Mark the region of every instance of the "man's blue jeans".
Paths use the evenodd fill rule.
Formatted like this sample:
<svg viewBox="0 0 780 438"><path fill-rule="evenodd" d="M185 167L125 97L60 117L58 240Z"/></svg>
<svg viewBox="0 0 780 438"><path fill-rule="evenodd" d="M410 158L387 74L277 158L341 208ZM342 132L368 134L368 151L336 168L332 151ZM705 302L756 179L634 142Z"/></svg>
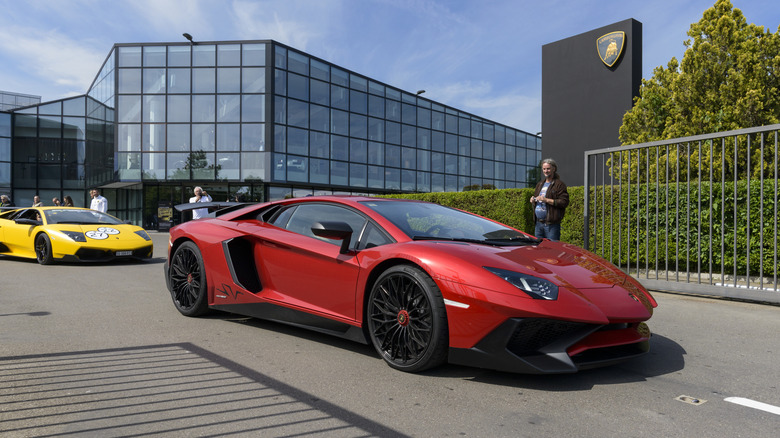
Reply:
<svg viewBox="0 0 780 438"><path fill-rule="evenodd" d="M535 237L540 238L547 238L554 241L559 241L560 239L561 223L553 224L547 224L540 222L536 222L535 227Z"/></svg>

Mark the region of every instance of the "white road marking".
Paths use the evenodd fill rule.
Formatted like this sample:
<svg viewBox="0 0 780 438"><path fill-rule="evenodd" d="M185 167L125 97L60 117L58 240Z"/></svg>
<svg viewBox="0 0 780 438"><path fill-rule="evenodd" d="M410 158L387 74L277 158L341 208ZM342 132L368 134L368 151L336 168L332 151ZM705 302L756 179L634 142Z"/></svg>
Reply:
<svg viewBox="0 0 780 438"><path fill-rule="evenodd" d="M748 407L768 412L773 414L780 415L780 407L775 406L741 397L729 397L724 399L724 401L737 404Z"/></svg>

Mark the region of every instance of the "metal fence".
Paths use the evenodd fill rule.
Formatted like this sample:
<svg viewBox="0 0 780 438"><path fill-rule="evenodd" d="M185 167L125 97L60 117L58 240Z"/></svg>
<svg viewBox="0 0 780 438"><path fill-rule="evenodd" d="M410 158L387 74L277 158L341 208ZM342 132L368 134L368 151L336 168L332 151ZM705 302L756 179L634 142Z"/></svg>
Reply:
<svg viewBox="0 0 780 438"><path fill-rule="evenodd" d="M778 149L780 125L767 126L591 151L585 153L584 246L609 260L639 280L650 289L683 292L780 303L780 287L778 280Z"/></svg>

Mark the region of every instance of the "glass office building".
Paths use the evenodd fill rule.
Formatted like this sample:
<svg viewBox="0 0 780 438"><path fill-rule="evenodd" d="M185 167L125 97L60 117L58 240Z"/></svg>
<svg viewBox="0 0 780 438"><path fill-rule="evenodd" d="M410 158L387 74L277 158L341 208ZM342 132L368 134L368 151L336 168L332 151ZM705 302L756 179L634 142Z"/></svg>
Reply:
<svg viewBox="0 0 780 438"><path fill-rule="evenodd" d="M0 193L11 193L16 205L26 205L36 193L47 203L55 196L70 195L78 205L88 205L88 190L96 186L109 201L109 213L151 229L157 226L159 208L187 202L195 186L201 186L216 200L262 201L312 194L349 193L372 194L411 192L459 191L477 187L513 188L529 186L540 158L541 139L535 135L470 114L380 82L273 41L238 41L153 44L115 44L86 95L11 110L0 116ZM175 213L173 223L187 219Z"/></svg>

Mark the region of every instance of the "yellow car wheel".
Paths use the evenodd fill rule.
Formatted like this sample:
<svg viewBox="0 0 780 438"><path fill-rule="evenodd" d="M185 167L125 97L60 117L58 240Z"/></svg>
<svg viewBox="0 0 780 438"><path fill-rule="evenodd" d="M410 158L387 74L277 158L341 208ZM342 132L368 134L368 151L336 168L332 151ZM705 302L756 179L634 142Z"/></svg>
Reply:
<svg viewBox="0 0 780 438"><path fill-rule="evenodd" d="M45 233L41 233L36 237L35 242L35 251L38 263L42 265L46 265L51 264L53 260L51 244L49 237Z"/></svg>

